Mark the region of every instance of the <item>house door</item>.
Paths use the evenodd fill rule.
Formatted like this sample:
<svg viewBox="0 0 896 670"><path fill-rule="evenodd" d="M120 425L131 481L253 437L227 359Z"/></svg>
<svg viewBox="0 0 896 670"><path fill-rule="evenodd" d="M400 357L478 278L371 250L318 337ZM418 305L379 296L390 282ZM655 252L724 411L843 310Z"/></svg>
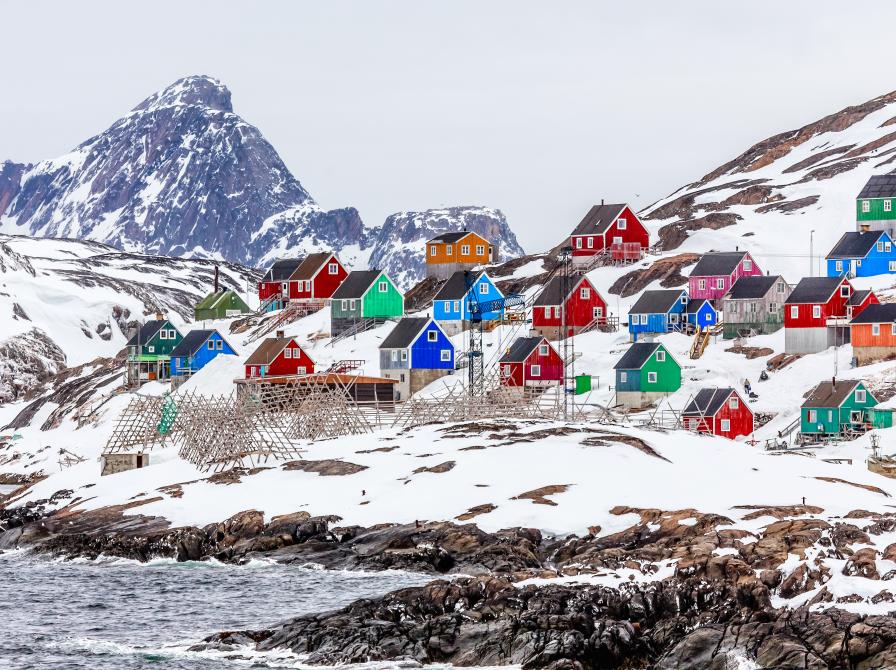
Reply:
<svg viewBox="0 0 896 670"><path fill-rule="evenodd" d="M850 414L850 419L851 423L856 424L862 423L863 417L863 411L852 410Z"/></svg>

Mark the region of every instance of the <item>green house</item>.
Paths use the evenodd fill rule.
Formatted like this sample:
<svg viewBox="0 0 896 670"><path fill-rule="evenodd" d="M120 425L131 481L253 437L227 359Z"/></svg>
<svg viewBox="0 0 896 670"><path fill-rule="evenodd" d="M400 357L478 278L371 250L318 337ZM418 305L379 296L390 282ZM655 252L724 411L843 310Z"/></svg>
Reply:
<svg viewBox="0 0 896 670"><path fill-rule="evenodd" d="M143 324L127 343L128 354L127 359L127 380L129 386L137 386L148 381L165 380L170 379L170 357L173 350L183 339L182 335L172 323L159 314L156 319Z"/></svg>
<svg viewBox="0 0 896 670"><path fill-rule="evenodd" d="M856 201L856 218L858 230L886 231L892 238L896 232L896 175L890 174L872 176L860 192Z"/></svg>
<svg viewBox="0 0 896 670"><path fill-rule="evenodd" d="M251 312L250 308L236 292L231 289L224 289L217 291L213 291L202 299L194 308L194 320L198 321L220 319L239 316Z"/></svg>
<svg viewBox="0 0 896 670"><path fill-rule="evenodd" d="M651 405L659 399L678 390L681 386L681 366L666 348L659 342L638 342L632 344L615 366L617 404L638 409Z"/></svg>
<svg viewBox="0 0 896 670"><path fill-rule="evenodd" d="M878 401L862 382L853 380L832 380L818 384L803 404L801 410L801 434L813 436L837 436L849 432L863 432L871 428L883 428L892 426L892 412L875 408Z"/></svg>
<svg viewBox="0 0 896 670"><path fill-rule="evenodd" d="M333 294L331 304L331 335L335 337L352 329L364 328L379 324L388 319L398 319L404 315L404 296L385 272L379 270L351 271L346 278Z"/></svg>

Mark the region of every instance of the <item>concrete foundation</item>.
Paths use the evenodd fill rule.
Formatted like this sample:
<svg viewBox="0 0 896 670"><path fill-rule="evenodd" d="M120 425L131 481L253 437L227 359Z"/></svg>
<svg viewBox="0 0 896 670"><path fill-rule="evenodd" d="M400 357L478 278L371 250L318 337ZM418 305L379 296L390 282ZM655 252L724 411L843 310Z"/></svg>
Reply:
<svg viewBox="0 0 896 670"><path fill-rule="evenodd" d="M861 366L884 361L896 359L896 348L892 347L855 347L854 345L853 350L854 356L857 360L857 364Z"/></svg>
<svg viewBox="0 0 896 670"><path fill-rule="evenodd" d="M780 330L783 326L783 322L764 322L742 323L731 323L725 322L723 325L723 339L734 339L740 336L740 332L746 332L753 331L756 335L769 334Z"/></svg>
<svg viewBox="0 0 896 670"><path fill-rule="evenodd" d="M850 342L850 332L848 327L824 327L820 328L786 328L785 333L785 354L805 354L821 352L832 346L840 346Z"/></svg>
<svg viewBox="0 0 896 670"><path fill-rule="evenodd" d="M461 270L474 270L480 266L476 263L427 263L426 270L426 276L435 278L441 280L446 280L455 272Z"/></svg>
<svg viewBox="0 0 896 670"><path fill-rule="evenodd" d="M642 409L651 406L666 396L667 394L663 392L616 391L616 401L617 405L622 405L626 408L631 409Z"/></svg>
<svg viewBox="0 0 896 670"><path fill-rule="evenodd" d="M405 370L381 370L382 376L388 379L392 379L398 382L395 386L396 400L406 400L432 382L453 372L453 370L443 369L434 370L424 369Z"/></svg>
<svg viewBox="0 0 896 670"><path fill-rule="evenodd" d="M142 453L116 453L103 455L101 459L102 465L101 476L109 475L134 469L145 467L149 465L149 455Z"/></svg>

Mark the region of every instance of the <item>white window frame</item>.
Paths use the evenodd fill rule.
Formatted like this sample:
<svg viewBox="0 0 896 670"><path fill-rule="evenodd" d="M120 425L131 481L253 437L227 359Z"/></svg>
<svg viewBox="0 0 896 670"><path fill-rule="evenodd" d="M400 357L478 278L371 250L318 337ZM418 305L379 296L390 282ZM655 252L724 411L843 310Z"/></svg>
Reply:
<svg viewBox="0 0 896 670"><path fill-rule="evenodd" d="M552 306L547 306L545 307L544 308L544 314L545 318L551 318L552 310Z"/></svg>
<svg viewBox="0 0 896 670"><path fill-rule="evenodd" d="M665 362L666 358L666 353L665 351L660 349L656 351L655 357L657 362Z"/></svg>
<svg viewBox="0 0 896 670"><path fill-rule="evenodd" d="M150 345L151 346L147 346L147 352L150 353L154 353L154 346Z"/></svg>
<svg viewBox="0 0 896 670"><path fill-rule="evenodd" d="M872 324L872 336L876 336L880 335L880 324L874 323L876 324Z"/></svg>
<svg viewBox="0 0 896 670"><path fill-rule="evenodd" d="M207 349L211 351L215 350L215 344L213 340L208 340L207 343Z"/></svg>
<svg viewBox="0 0 896 670"><path fill-rule="evenodd" d="M341 302L341 306L342 310L347 311L348 309L348 299L342 299Z"/></svg>
<svg viewBox="0 0 896 670"><path fill-rule="evenodd" d="M889 199L885 199L884 202L884 212L888 212L892 211L892 201Z"/></svg>
<svg viewBox="0 0 896 670"><path fill-rule="evenodd" d="M454 302L453 300L453 310L454 312L459 314L461 310L460 309L460 302L459 300L455 300Z"/></svg>
<svg viewBox="0 0 896 670"><path fill-rule="evenodd" d="M432 329L431 329L427 331L427 341L430 342L437 342L438 340L438 334L436 330Z"/></svg>
<svg viewBox="0 0 896 670"><path fill-rule="evenodd" d="M167 336L167 330L163 329L162 328L159 332L159 339L163 340L168 339Z"/></svg>
<svg viewBox="0 0 896 670"><path fill-rule="evenodd" d="M795 318L793 319L799 318L799 306L797 305L791 305L790 308L790 314L791 318Z"/></svg>
<svg viewBox="0 0 896 670"><path fill-rule="evenodd" d="M489 284L486 282L480 282L479 285L479 294L482 295L487 295L489 292Z"/></svg>
<svg viewBox="0 0 896 670"><path fill-rule="evenodd" d="M716 281L716 288L720 290L725 288L725 282L724 278L717 278Z"/></svg>
<svg viewBox="0 0 896 670"><path fill-rule="evenodd" d="M721 422L721 432L730 432L731 428L731 423L729 419L722 419Z"/></svg>
<svg viewBox="0 0 896 670"><path fill-rule="evenodd" d="M867 400L867 394L866 390L862 389L857 389L855 392L855 401L858 403L865 403Z"/></svg>
<svg viewBox="0 0 896 670"><path fill-rule="evenodd" d="M216 350L224 351L223 350L223 340L216 340Z"/></svg>
<svg viewBox="0 0 896 670"><path fill-rule="evenodd" d="M453 245L451 244L446 244L446 255L449 256L453 256Z"/></svg>
<svg viewBox="0 0 896 670"><path fill-rule="evenodd" d="M840 297L847 298L849 297L850 293L849 286L847 285L844 285L840 286Z"/></svg>
<svg viewBox="0 0 896 670"><path fill-rule="evenodd" d="M582 287L580 290L580 298L584 300L586 300L590 299L590 288L588 287Z"/></svg>
<svg viewBox="0 0 896 670"><path fill-rule="evenodd" d="M357 301L356 299L350 299L349 304L350 302L350 308L351 310L355 310L356 309Z"/></svg>
<svg viewBox="0 0 896 670"><path fill-rule="evenodd" d="M532 364L530 368L529 376L534 377L541 377L541 366L538 364Z"/></svg>
<svg viewBox="0 0 896 670"><path fill-rule="evenodd" d="M743 268L745 272L748 272L752 271L752 260L748 259L745 259L743 263Z"/></svg>
<svg viewBox="0 0 896 670"><path fill-rule="evenodd" d="M287 348L284 348L284 358L288 359L292 359L293 358L292 351L289 347L285 347Z"/></svg>
<svg viewBox="0 0 896 670"><path fill-rule="evenodd" d="M889 261L888 266L888 271L891 272L896 272L896 261Z"/></svg>
<svg viewBox="0 0 896 670"><path fill-rule="evenodd" d="M408 361L408 351L407 349L404 349L400 350L400 358L402 362L404 362Z"/></svg>
<svg viewBox="0 0 896 670"><path fill-rule="evenodd" d="M282 282L281 287L281 293L286 294L288 293L288 282Z"/></svg>
<svg viewBox="0 0 896 670"><path fill-rule="evenodd" d="M822 317L821 305L813 305L812 308L812 318L813 318L817 319Z"/></svg>
<svg viewBox="0 0 896 670"><path fill-rule="evenodd" d="M476 245L476 255L478 256L482 256L485 254L485 250L484 245Z"/></svg>
<svg viewBox="0 0 896 670"><path fill-rule="evenodd" d="M864 213L866 213L870 212L870 201L868 200L863 200L861 206L863 214Z"/></svg>
<svg viewBox="0 0 896 670"><path fill-rule="evenodd" d="M592 249L594 246L594 238L590 235L587 239L587 248Z"/></svg>
<svg viewBox="0 0 896 670"><path fill-rule="evenodd" d="M394 362L398 362L399 358L399 351L394 349L391 352L391 361Z"/></svg>
<svg viewBox="0 0 896 670"><path fill-rule="evenodd" d="M502 372L503 376L507 377L511 376L512 372L512 365L508 364L504 364L503 366L502 364Z"/></svg>
<svg viewBox="0 0 896 670"><path fill-rule="evenodd" d="M334 275L338 274L339 268L338 263L334 262L332 262L328 264L328 272L330 275Z"/></svg>
<svg viewBox="0 0 896 670"><path fill-rule="evenodd" d="M440 360L443 362L450 362L451 358L451 349L441 349L440 352Z"/></svg>
<svg viewBox="0 0 896 670"><path fill-rule="evenodd" d="M843 268L843 264L841 260L837 260L835 263L835 269L837 272L841 272Z"/></svg>
<svg viewBox="0 0 896 670"><path fill-rule="evenodd" d="M620 371L619 378L619 382L622 383L627 383L627 371Z"/></svg>
<svg viewBox="0 0 896 670"><path fill-rule="evenodd" d="M896 323L892 323L894 324L891 324L891 334L895 336L896 336Z"/></svg>
<svg viewBox="0 0 896 670"><path fill-rule="evenodd" d="M729 399L728 403L729 409L734 410L739 409L739 397L732 395Z"/></svg>
<svg viewBox="0 0 896 670"><path fill-rule="evenodd" d="M593 307L593 318L602 318L603 316L603 307L598 306L594 306L596 307Z"/></svg>
<svg viewBox="0 0 896 670"><path fill-rule="evenodd" d="M296 373L296 374L300 375L304 375L308 372L306 366L297 366Z"/></svg>
<svg viewBox="0 0 896 670"><path fill-rule="evenodd" d="M470 254L470 244L466 244L461 246L461 255L464 256L469 256Z"/></svg>
<svg viewBox="0 0 896 670"><path fill-rule="evenodd" d="M437 254L437 245L430 245L430 256L434 258Z"/></svg>
<svg viewBox="0 0 896 670"><path fill-rule="evenodd" d="M540 356L547 356L549 353L549 346L546 344L542 344L538 346L540 347L538 352Z"/></svg>
<svg viewBox="0 0 896 670"><path fill-rule="evenodd" d="M877 250L879 253L883 253L884 249L884 245L883 241L878 241L876 245Z"/></svg>
<svg viewBox="0 0 896 670"><path fill-rule="evenodd" d="M706 280L702 278L698 280L698 289L701 290L705 290L706 288Z"/></svg>
<svg viewBox="0 0 896 670"><path fill-rule="evenodd" d="M575 242L576 249L582 249L582 238L580 237L576 237Z"/></svg>
<svg viewBox="0 0 896 670"><path fill-rule="evenodd" d="M616 223L617 225L617 229L621 231L622 230L626 230L627 228L627 219L623 217L619 218L618 218Z"/></svg>
<svg viewBox="0 0 896 670"><path fill-rule="evenodd" d="M807 423L817 423L818 419L817 409L809 409L807 412Z"/></svg>
<svg viewBox="0 0 896 670"><path fill-rule="evenodd" d="M378 284L378 290L380 293L384 293L388 292L388 282L386 281L380 281Z"/></svg>
<svg viewBox="0 0 896 670"><path fill-rule="evenodd" d="M646 314L641 314L640 317L640 321L641 325L648 325L648 315Z"/></svg>
<svg viewBox="0 0 896 670"><path fill-rule="evenodd" d="M657 383L658 379L658 373L654 371L650 371L649 373L648 371L648 383Z"/></svg>

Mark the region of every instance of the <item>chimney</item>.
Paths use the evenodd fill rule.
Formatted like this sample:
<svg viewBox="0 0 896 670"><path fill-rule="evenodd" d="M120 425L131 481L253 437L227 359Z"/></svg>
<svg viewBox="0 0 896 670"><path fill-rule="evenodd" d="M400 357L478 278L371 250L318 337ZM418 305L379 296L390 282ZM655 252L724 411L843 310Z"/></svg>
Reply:
<svg viewBox="0 0 896 670"><path fill-rule="evenodd" d="M869 232L870 230L870 224L866 223L862 223L860 228L861 232Z"/></svg>
<svg viewBox="0 0 896 670"><path fill-rule="evenodd" d="M832 391L836 391L836 377L834 376L832 376Z"/></svg>
<svg viewBox="0 0 896 670"><path fill-rule="evenodd" d="M157 311L155 315L156 320L159 321L163 321L165 317L164 318L164 314L160 311Z"/></svg>
<svg viewBox="0 0 896 670"><path fill-rule="evenodd" d="M285 336L285 331L283 330L277 330L275 333L276 338L284 338Z"/></svg>
<svg viewBox="0 0 896 670"><path fill-rule="evenodd" d="M215 265L214 270L214 293L217 293L219 290L219 269L218 265Z"/></svg>
<svg viewBox="0 0 896 670"><path fill-rule="evenodd" d="M602 198L601 201L601 206L605 205L604 204L604 198Z"/></svg>

